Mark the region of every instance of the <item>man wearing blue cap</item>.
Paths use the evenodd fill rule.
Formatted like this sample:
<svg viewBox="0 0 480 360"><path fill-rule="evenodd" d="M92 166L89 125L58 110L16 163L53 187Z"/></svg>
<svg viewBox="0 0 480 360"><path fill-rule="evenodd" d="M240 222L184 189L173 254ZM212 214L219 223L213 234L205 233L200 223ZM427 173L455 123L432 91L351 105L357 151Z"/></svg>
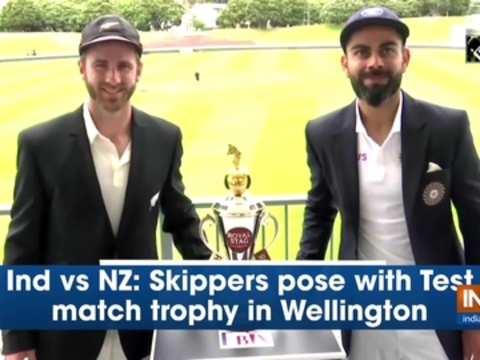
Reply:
<svg viewBox="0 0 480 360"><path fill-rule="evenodd" d="M337 213L342 213L342 236L339 254L340 260L382 260L391 265L479 265L480 259L480 164L474 144L466 112L443 107L415 99L401 90L401 81L410 61L410 52L405 46L410 31L392 10L382 7L361 9L349 19L341 33L340 42L343 50L342 67L351 83L357 99L345 107L309 122L306 128L307 156L312 182L306 205L304 225L298 260L323 260ZM445 360L480 359L480 336L478 331L344 331L341 336L350 360ZM452 202L456 207L464 243L462 247L455 229L451 207Z"/></svg>

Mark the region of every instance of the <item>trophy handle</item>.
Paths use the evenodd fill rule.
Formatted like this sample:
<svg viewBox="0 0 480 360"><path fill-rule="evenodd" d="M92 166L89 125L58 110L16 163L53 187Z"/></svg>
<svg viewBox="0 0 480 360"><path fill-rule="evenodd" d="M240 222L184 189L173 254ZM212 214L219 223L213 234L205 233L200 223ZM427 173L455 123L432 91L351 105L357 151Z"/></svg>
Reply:
<svg viewBox="0 0 480 360"><path fill-rule="evenodd" d="M210 245L207 239L204 229L205 225L209 222L215 225L216 225L216 221L214 217L209 214L208 214L200 220L199 229L200 236L201 238L210 250L215 253L216 252Z"/></svg>
<svg viewBox="0 0 480 360"><path fill-rule="evenodd" d="M271 240L270 241L264 248L266 250L274 243L278 235L279 231L279 225L278 221L276 217L269 213L265 213L267 214L264 214L262 220L263 226L265 226L268 219L271 219L273 223L274 227L274 234Z"/></svg>
<svg viewBox="0 0 480 360"><path fill-rule="evenodd" d="M230 187L228 183L228 175L225 175L224 180L224 185L226 189L230 189Z"/></svg>
<svg viewBox="0 0 480 360"><path fill-rule="evenodd" d="M250 189L251 185L252 182L251 177L250 175L247 175L247 181L246 188L247 190Z"/></svg>

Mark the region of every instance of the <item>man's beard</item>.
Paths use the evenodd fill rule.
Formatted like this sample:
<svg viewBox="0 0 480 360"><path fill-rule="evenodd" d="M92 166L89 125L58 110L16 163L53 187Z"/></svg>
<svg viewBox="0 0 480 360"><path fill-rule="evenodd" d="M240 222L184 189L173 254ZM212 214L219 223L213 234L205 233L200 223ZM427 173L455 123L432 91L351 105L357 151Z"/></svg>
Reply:
<svg viewBox="0 0 480 360"><path fill-rule="evenodd" d="M355 93L358 98L367 102L371 107L378 107L386 100L396 93L400 88L402 80L402 73L392 74L394 73L384 70L374 70L367 73L362 73L357 77L350 76L351 85ZM382 76L387 78L387 84L378 84L366 86L364 82L367 79L374 76Z"/></svg>
<svg viewBox="0 0 480 360"><path fill-rule="evenodd" d="M118 112L120 110L129 102L135 91L136 87L134 84L131 88L122 89L117 98L108 98L108 95L107 95L99 89L98 89L91 84L87 82L85 82L87 90L91 98L95 101L106 111L112 113Z"/></svg>

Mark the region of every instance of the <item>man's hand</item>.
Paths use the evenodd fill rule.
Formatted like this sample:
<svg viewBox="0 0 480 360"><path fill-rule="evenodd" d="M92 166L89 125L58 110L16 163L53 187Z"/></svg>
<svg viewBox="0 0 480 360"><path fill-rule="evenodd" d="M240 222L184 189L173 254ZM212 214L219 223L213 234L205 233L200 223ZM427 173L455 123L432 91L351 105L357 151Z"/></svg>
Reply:
<svg viewBox="0 0 480 360"><path fill-rule="evenodd" d="M463 354L464 360L480 360L480 330L467 330L463 332L462 336L463 346Z"/></svg>
<svg viewBox="0 0 480 360"><path fill-rule="evenodd" d="M213 252L212 255L211 255L209 260L214 260L212 261L221 260L225 260L225 257L219 253L215 252Z"/></svg>
<svg viewBox="0 0 480 360"><path fill-rule="evenodd" d="M35 353L35 350L31 350L27 351L14 354L10 354L5 356L5 360L25 360L23 359L30 360L37 360Z"/></svg>

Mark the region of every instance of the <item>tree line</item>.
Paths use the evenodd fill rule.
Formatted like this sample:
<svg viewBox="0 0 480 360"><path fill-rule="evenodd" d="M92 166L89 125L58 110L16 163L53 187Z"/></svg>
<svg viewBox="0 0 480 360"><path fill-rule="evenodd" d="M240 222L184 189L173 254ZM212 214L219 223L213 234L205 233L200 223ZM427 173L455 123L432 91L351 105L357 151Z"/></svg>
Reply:
<svg viewBox="0 0 480 360"><path fill-rule="evenodd" d="M314 0L228 0L228 6L220 15L217 21L218 26L223 28L236 27L247 27L258 28L296 26L310 24L343 24L351 14L362 7L380 4L392 8L402 17L439 16L456 16L480 12L479 0ZM166 23L179 25L182 16L195 1L209 1L207 0L189 0L185 6L173 0L10 0L0 12L0 29L7 31L53 31L78 32L90 21L98 16L111 13L117 13L128 19L141 31L158 30Z"/></svg>
<svg viewBox="0 0 480 360"><path fill-rule="evenodd" d="M159 30L164 23L179 24L185 11L184 7L173 0L123 0L119 1L111 0L10 0L2 9L0 13L0 28L5 31L26 32L54 31L59 32L79 32L92 20L99 16L113 13L121 15L128 19L141 31Z"/></svg>
<svg viewBox="0 0 480 360"><path fill-rule="evenodd" d="M308 24L332 24L336 25L344 23L354 12L364 7L379 5L386 6L394 10L401 17L444 16L460 16L469 13L477 13L480 8L475 4L476 0L472 0L470 7L470 0L384 0L380 1L370 0L229 0L227 9L222 12L217 22L220 27L231 27L246 26L258 28L265 28L269 25L275 27L296 26Z"/></svg>

